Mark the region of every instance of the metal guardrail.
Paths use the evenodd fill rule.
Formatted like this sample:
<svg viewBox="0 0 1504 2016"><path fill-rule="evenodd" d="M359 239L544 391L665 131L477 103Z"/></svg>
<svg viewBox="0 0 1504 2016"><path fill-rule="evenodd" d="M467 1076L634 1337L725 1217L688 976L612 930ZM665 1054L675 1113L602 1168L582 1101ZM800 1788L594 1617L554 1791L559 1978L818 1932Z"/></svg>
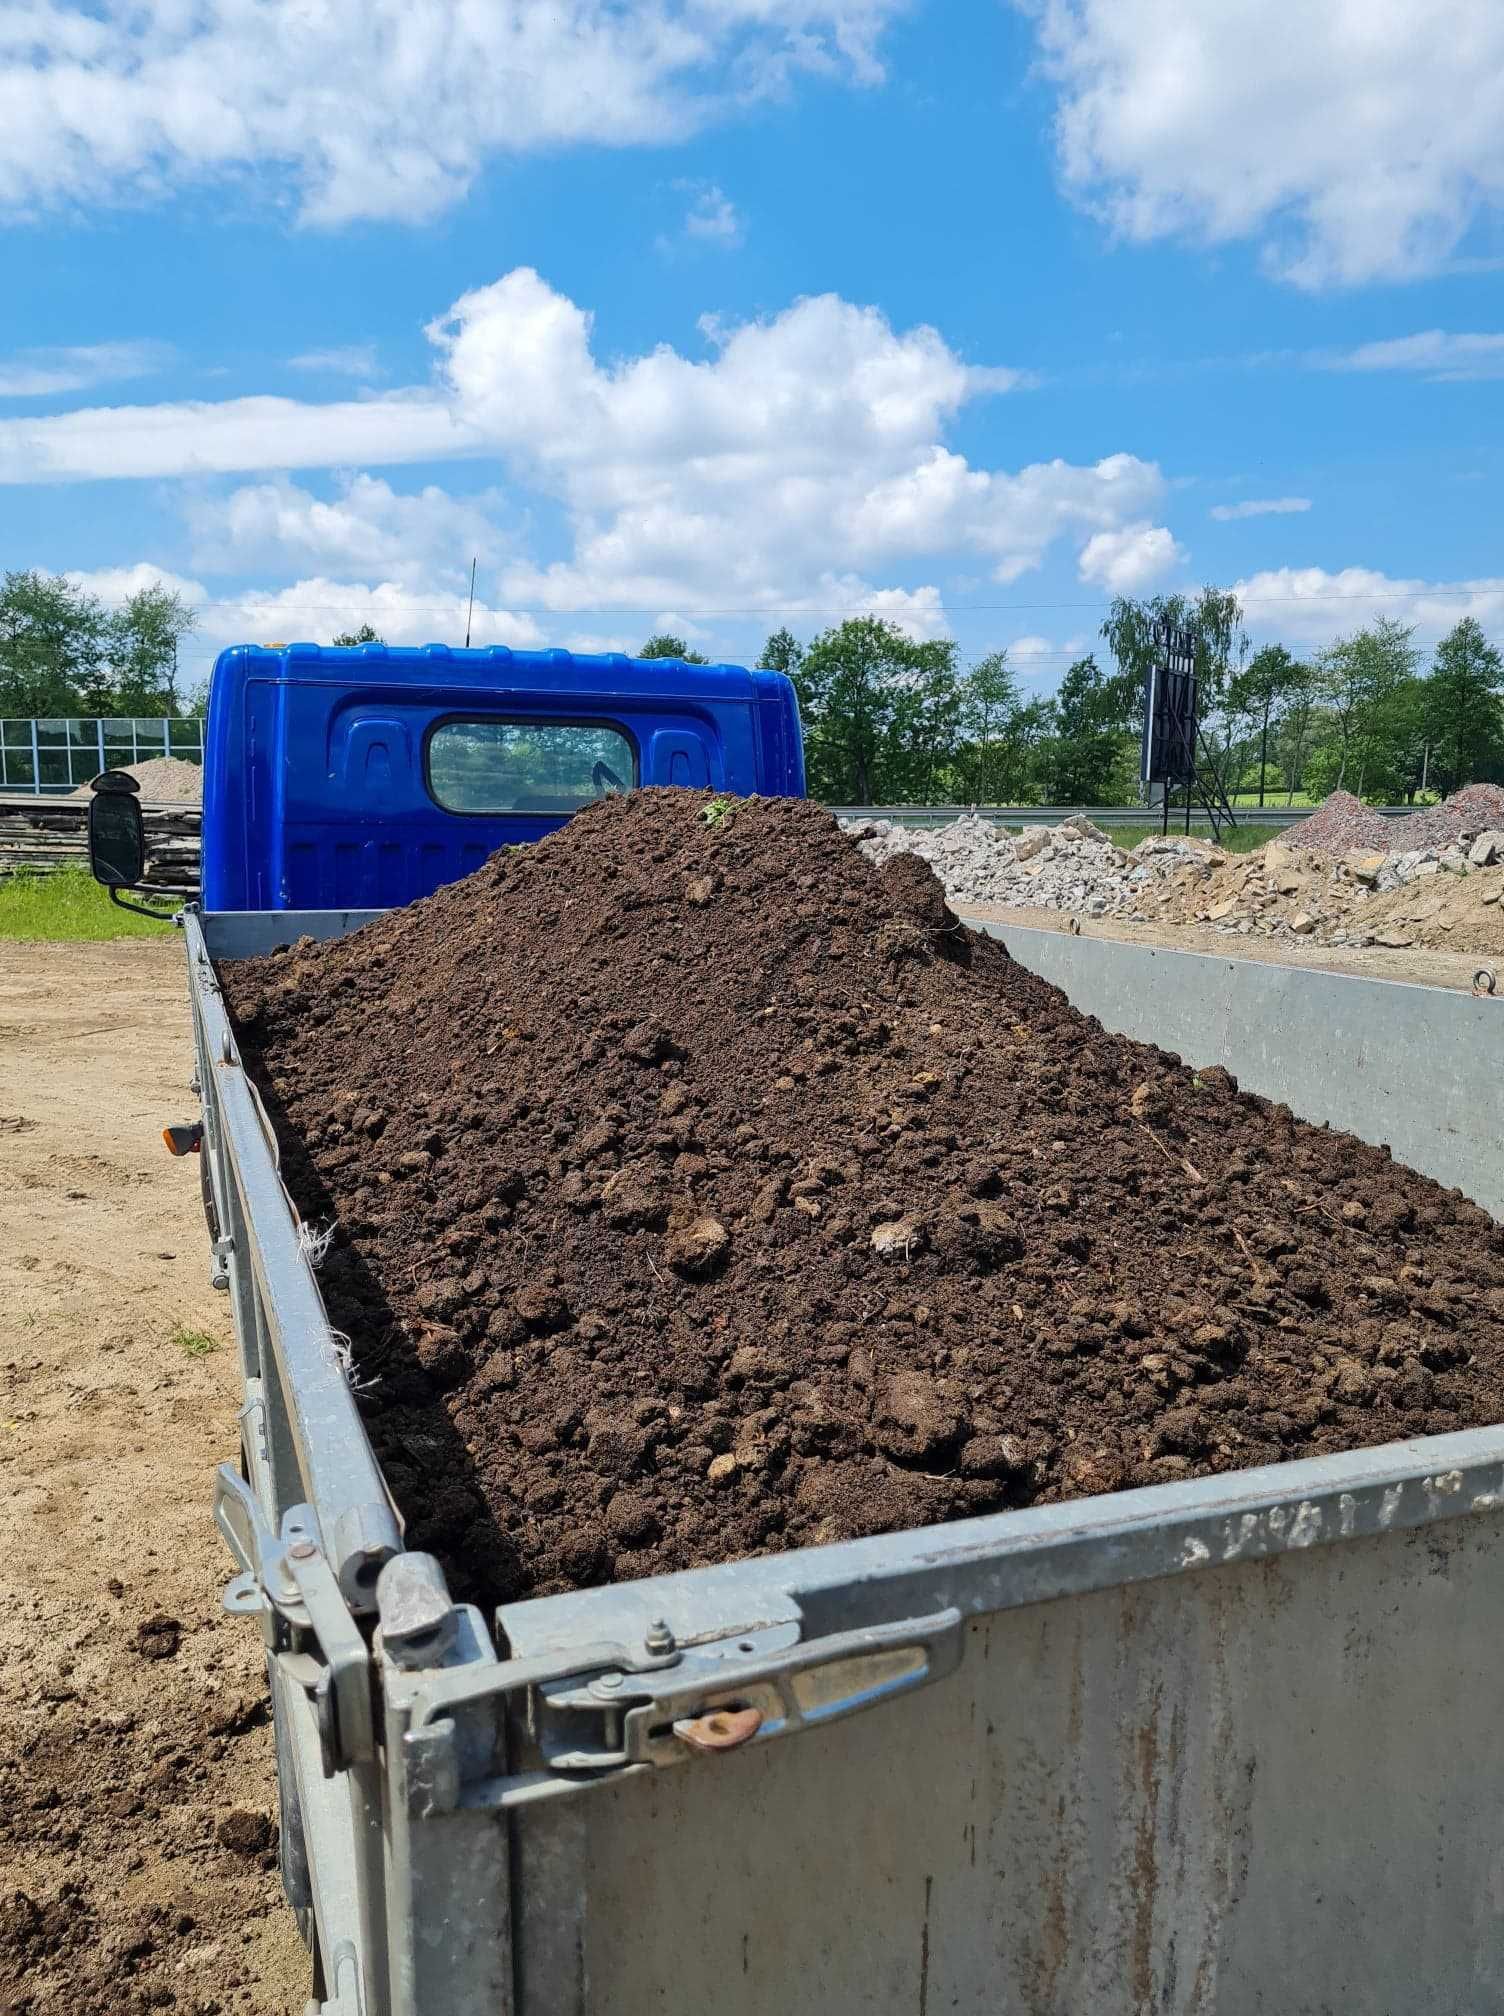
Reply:
<svg viewBox="0 0 1504 2016"><path fill-rule="evenodd" d="M909 805L830 806L840 819L885 820L911 826L939 826L966 815L1004 826L1055 825L1072 816L1085 816L1101 827L1158 825L1159 809L1145 806L1101 807L1082 805L982 806L962 805ZM1298 824L1312 815L1315 807L1239 806L1235 808L1238 824L1280 828ZM1402 818L1419 809L1413 806L1368 807L1386 818ZM1192 811L1192 831L1209 831L1209 819L1203 811ZM1184 812L1171 812L1170 831L1184 830Z"/></svg>

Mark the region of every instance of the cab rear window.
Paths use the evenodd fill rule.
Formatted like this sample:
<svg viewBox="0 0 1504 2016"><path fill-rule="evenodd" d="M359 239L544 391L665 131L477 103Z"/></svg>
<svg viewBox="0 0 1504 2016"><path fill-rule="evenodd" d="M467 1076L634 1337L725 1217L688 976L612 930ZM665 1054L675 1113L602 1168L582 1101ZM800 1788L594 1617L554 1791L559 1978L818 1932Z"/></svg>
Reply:
<svg viewBox="0 0 1504 2016"><path fill-rule="evenodd" d="M638 782L636 747L624 731L605 723L490 718L445 720L430 733L427 752L427 781L430 794L443 809L463 814L566 814L598 797L630 788Z"/></svg>

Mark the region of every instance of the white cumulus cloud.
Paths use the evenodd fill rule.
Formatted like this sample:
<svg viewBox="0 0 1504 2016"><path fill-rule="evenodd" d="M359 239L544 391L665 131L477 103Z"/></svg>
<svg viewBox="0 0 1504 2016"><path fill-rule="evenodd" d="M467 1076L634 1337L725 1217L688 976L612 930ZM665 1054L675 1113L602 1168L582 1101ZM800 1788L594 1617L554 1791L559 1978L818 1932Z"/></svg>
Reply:
<svg viewBox="0 0 1504 2016"><path fill-rule="evenodd" d="M1113 594L1133 595L1156 582L1187 557L1167 527L1140 522L1093 534L1079 555L1079 572L1083 581L1099 584Z"/></svg>
<svg viewBox="0 0 1504 2016"><path fill-rule="evenodd" d="M825 294L743 324L706 320L701 355L664 345L610 362L596 356L590 314L525 267L462 297L427 328L436 358L432 382L370 397L319 403L264 397L89 410L0 424L0 481L267 472L225 499L192 507L207 555L280 554L303 572L348 570L408 579L455 552L498 553L500 597L509 608L831 612L892 597L905 622L932 630L942 619L935 570L947 556L980 558L995 581L1013 582L1062 540L1080 549L1084 578L1137 588L1180 557L1170 532L1150 519L1167 489L1158 465L1118 452L1084 465L1057 459L1013 470L975 466L945 438L969 404L1028 381L1019 372L969 364L931 327L896 330L879 311ZM477 522L496 500L466 506L433 486L408 497L368 472L374 466L478 455L499 466L514 521L537 501L566 532L564 557L528 555ZM321 467L365 470L324 500L293 483L285 471Z"/></svg>
<svg viewBox="0 0 1504 2016"><path fill-rule="evenodd" d="M1418 578L1392 577L1379 570L1352 566L1335 570L1312 567L1262 570L1234 584L1252 629L1291 643L1319 646L1384 616L1415 627L1419 642L1430 644L1468 615L1496 634L1504 624L1504 576L1434 582Z"/></svg>
<svg viewBox="0 0 1504 2016"><path fill-rule="evenodd" d="M425 219L459 198L490 157L569 145L656 145L687 137L739 101L785 88L800 72L878 82L882 31L904 0L482 0L199 0L87 6L63 0L21 0L0 9L0 208L23 214L56 203L105 203L156 197L179 185L252 174L293 189L304 221L335 226L359 218Z"/></svg>
<svg viewBox="0 0 1504 2016"><path fill-rule="evenodd" d="M250 588L228 596L216 596L199 580L144 561L122 566L71 571L68 578L109 605L118 605L140 590L158 584L179 594L198 618L189 650L204 672L219 648L236 643L328 642L369 622L389 645L419 645L435 641L462 642L469 609L468 592L435 586L431 580L414 582L385 579L363 581L312 574L279 588ZM517 648L538 646L546 640L535 621L476 596L471 641L476 645L504 644Z"/></svg>
<svg viewBox="0 0 1504 2016"><path fill-rule="evenodd" d="M1439 267L1504 196L1504 9L1494 0L1184 0L1016 0L1036 21L1046 70L1060 88L1055 137L1065 184L1130 240L1182 235L1204 242L1257 240L1272 271L1306 287L1408 278Z"/></svg>
<svg viewBox="0 0 1504 2016"><path fill-rule="evenodd" d="M414 493L399 493L381 478L361 474L343 476L332 499L322 498L286 479L239 487L225 497L193 499L187 510L198 564L217 572L285 571L314 562L342 574L384 574L401 581L466 574L472 556L492 566L505 547L491 512L497 500L490 496L474 502L455 498L435 484Z"/></svg>

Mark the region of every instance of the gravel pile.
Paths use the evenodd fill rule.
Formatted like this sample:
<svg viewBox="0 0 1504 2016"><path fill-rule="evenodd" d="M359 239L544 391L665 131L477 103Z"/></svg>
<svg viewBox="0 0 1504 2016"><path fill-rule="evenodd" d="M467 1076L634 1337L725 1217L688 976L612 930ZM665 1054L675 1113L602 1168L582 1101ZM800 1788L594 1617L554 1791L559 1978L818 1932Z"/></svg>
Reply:
<svg viewBox="0 0 1504 2016"><path fill-rule="evenodd" d="M1472 784L1464 787L1442 803L1410 815L1401 820L1381 822L1384 830L1379 844L1392 851L1443 849L1450 843L1472 839L1488 830L1504 828L1504 789L1492 784Z"/></svg>
<svg viewBox="0 0 1504 2016"><path fill-rule="evenodd" d="M933 868L952 903L1040 908L1098 917L1134 914L1145 886L1157 883L1188 861L1200 861L1209 850L1203 840L1153 836L1128 854L1087 818L1077 815L1052 828L1029 828L1017 836L972 815L938 828L918 829L887 821L846 822L864 855L878 867L900 855L915 855Z"/></svg>
<svg viewBox="0 0 1504 2016"><path fill-rule="evenodd" d="M1355 850L1384 851L1392 845L1391 822L1350 793L1339 790L1331 793L1314 814L1294 829L1302 848L1340 854Z"/></svg>
<svg viewBox="0 0 1504 2016"><path fill-rule="evenodd" d="M137 779L142 801L151 804L202 804L202 770L199 765L179 758L161 757L149 759L125 768L125 773ZM92 783L77 788L70 795L75 798L86 798L92 795Z"/></svg>
<svg viewBox="0 0 1504 2016"><path fill-rule="evenodd" d="M1341 854L1356 850L1396 854L1442 850L1450 844L1471 840L1483 832L1504 827L1504 788L1489 784L1469 784L1438 805L1423 809L1398 820L1388 819L1346 791L1334 791L1312 815L1292 831L1300 847Z"/></svg>

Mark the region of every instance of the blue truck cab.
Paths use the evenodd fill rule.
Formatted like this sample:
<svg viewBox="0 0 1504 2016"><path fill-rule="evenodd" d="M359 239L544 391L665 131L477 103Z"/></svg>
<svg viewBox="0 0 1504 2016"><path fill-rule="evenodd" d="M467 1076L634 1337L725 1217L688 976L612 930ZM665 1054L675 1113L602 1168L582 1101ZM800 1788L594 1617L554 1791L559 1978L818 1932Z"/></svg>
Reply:
<svg viewBox="0 0 1504 2016"><path fill-rule="evenodd" d="M501 845L539 839L596 796L641 785L676 785L746 795L804 796L803 742L793 685L779 672L566 650L290 646L229 648L218 657L211 680L205 742L202 901L205 911L370 910L406 903L474 870Z"/></svg>

